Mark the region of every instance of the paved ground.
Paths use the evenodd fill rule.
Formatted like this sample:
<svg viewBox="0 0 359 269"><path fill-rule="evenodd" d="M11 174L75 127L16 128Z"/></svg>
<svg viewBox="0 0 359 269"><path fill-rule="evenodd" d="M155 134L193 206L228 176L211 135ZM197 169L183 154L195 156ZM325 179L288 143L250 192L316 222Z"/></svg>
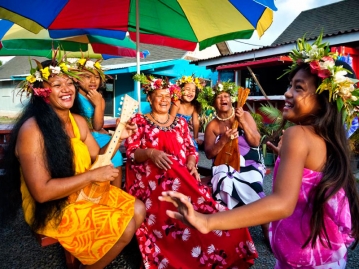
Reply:
<svg viewBox="0 0 359 269"><path fill-rule="evenodd" d="M27 225L24 223L22 215L20 211L18 217L10 226L0 230L0 268L4 269L31 268L45 268L66 268L65 257L62 248L57 244L46 247L42 249L33 236ZM270 250L264 242L260 226L250 228L250 232L252 236L259 254L259 258L255 262L253 269L266 268L273 268L275 261L273 255ZM106 269L120 268L127 269L140 269L141 257L134 239L124 250ZM359 246L353 251L349 249L347 269L359 268ZM271 193L272 183L272 174L268 174L264 180L264 189L267 194ZM210 162L205 157L202 152L199 165L210 167Z"/></svg>

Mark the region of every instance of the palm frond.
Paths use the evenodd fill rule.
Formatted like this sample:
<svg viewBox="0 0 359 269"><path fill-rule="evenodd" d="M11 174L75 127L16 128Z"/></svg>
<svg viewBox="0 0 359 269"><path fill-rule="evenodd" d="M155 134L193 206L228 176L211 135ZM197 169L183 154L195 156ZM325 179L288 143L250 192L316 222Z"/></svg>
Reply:
<svg viewBox="0 0 359 269"><path fill-rule="evenodd" d="M272 123L278 124L282 121L283 117L282 118L282 113L279 109L274 107L274 106L270 104L271 105L263 105L263 103L259 109L260 112L262 113L272 121Z"/></svg>

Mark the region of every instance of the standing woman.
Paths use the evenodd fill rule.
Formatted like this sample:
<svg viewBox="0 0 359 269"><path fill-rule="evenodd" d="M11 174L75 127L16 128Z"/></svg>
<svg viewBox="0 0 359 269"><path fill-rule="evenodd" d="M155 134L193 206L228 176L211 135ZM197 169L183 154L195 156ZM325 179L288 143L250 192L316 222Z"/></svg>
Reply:
<svg viewBox="0 0 359 269"><path fill-rule="evenodd" d="M304 37L297 40L297 47L289 55L293 62L288 71L290 84L284 95L285 103L283 110L283 118L296 124L288 128L282 136L279 156L276 160L273 177L273 192L264 198L250 204L217 214L206 215L195 212L185 196L175 192L167 192L159 199L174 202L178 207L179 212L167 212L173 217L181 219L205 233L215 229L228 229L251 226L270 221L270 242L276 261L275 269L307 268L318 269L342 269L346 268L348 246L356 247L359 240L359 198L356 181L350 163L350 152L343 122L349 127L354 117L358 116L359 96L359 89L355 87L357 81L346 77L348 70L335 61L338 55L329 51L329 43L322 43L321 33L313 44L307 43Z"/></svg>
<svg viewBox="0 0 359 269"><path fill-rule="evenodd" d="M198 94L203 88L203 84L204 80L196 77L192 76L182 76L176 83L181 89L182 93L181 98L173 103L170 110L170 114L173 116L179 116L185 118L189 126L192 125L193 127L193 141L197 151L198 151L198 146L203 144L203 140L198 139L200 125L199 120L199 115L201 112L201 104L197 100Z"/></svg>
<svg viewBox="0 0 359 269"><path fill-rule="evenodd" d="M69 112L76 94L73 78L77 78L78 73L70 69L66 61L60 58L46 61L42 63L37 62L37 69L31 68L31 73L21 85L21 93L26 94L30 99L12 130L10 142L6 154L6 170L5 175L0 182L0 220L3 224L11 220L22 205L25 219L33 231L57 239L63 247L73 255L87 268L103 268L113 260L131 240L136 230L143 220L145 212L143 203L116 187L110 186L108 203L100 205L89 200L75 201L80 191L86 186L95 182L113 181L118 175L119 171L110 164L93 170L89 170L97 155L104 152L106 147L100 149L92 136L84 118ZM122 140L137 130L135 125L128 125L121 136Z"/></svg>
<svg viewBox="0 0 359 269"><path fill-rule="evenodd" d="M98 90L105 85L106 80L106 76L99 61L94 62L94 61L84 58L82 58L76 61L75 66L77 69L81 71L77 83L78 92L76 96L74 105L71 111L75 113L79 114L85 118L93 136L100 147L102 147L110 141L111 137L107 131L103 129L104 123L105 101L102 95ZM117 150L111 161L115 167L119 170L119 175L111 184L117 187L121 188L122 178L122 170L123 160L121 152Z"/></svg>
<svg viewBox="0 0 359 269"><path fill-rule="evenodd" d="M188 269L205 267L210 268L227 268L231 267L246 268L253 264L253 258L257 258L257 253L247 228L239 229L229 232L220 230L204 235L167 216L165 211L174 209L172 205L158 202L158 197L163 191L172 190L184 192L197 210L203 213L208 214L228 210L211 198L210 190L200 183L200 177L196 168L198 156L191 138L186 120L181 117L174 117L169 114L172 93L180 91L178 85L171 85L168 80L141 76L140 80L152 108L151 112L145 115L137 114L132 120L139 128L137 132L126 140L126 152L128 160L126 164L126 190L146 204L146 219L136 234L144 262L145 268L179 268Z"/></svg>

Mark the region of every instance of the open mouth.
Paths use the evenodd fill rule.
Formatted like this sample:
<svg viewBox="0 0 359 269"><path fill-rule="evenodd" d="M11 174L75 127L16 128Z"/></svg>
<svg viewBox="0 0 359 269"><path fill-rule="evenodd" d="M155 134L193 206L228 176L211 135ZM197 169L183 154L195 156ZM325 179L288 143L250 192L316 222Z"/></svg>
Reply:
<svg viewBox="0 0 359 269"><path fill-rule="evenodd" d="M287 108L293 108L293 104L289 103L290 102L285 102L284 107Z"/></svg>
<svg viewBox="0 0 359 269"><path fill-rule="evenodd" d="M62 100L66 101L71 100L71 95L64 95L66 96L62 96L61 99Z"/></svg>

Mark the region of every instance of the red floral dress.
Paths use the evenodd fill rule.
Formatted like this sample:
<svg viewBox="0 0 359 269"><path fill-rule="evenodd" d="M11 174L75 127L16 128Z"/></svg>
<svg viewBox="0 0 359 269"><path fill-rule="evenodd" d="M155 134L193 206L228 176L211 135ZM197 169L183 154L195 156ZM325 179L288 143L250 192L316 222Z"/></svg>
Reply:
<svg viewBox="0 0 359 269"><path fill-rule="evenodd" d="M132 121L138 125L138 131L126 141L127 156L128 160L126 164L126 190L131 194L144 202L147 211L145 220L136 233L145 268L189 268L247 268L251 266L258 255L251 237L247 228L228 231L217 230L205 235L177 220L171 218L166 215L166 209L175 210L175 207L170 203L158 201L162 191L174 190L189 196L195 209L202 213L210 214L220 211L229 210L212 199L210 190L195 179L186 168L186 160L189 155L194 155L198 161L198 155L193 144L185 119L176 117L171 126L164 128L157 125L144 115L137 114ZM133 162L134 153L137 148L145 149L150 148L159 149L170 155L173 165L168 171L161 170L150 160L140 163Z"/></svg>

